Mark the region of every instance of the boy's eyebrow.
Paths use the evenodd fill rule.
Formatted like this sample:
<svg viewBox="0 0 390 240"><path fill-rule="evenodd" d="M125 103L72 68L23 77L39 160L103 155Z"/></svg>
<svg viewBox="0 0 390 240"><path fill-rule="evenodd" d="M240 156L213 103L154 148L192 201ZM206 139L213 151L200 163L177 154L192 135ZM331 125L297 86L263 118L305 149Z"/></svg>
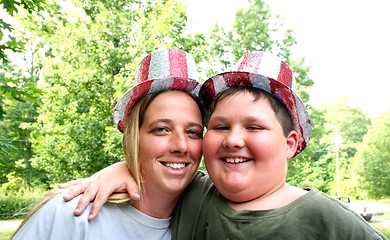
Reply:
<svg viewBox="0 0 390 240"><path fill-rule="evenodd" d="M262 121L263 119L263 117L259 116L249 116L245 117L245 120L250 121ZM230 117L220 116L222 115L215 115L217 116L213 116L209 119L219 120L224 121L222 120L230 119Z"/></svg>
<svg viewBox="0 0 390 240"><path fill-rule="evenodd" d="M222 120L223 120L228 118L220 115L214 115L212 114L210 118L211 121L211 119Z"/></svg>

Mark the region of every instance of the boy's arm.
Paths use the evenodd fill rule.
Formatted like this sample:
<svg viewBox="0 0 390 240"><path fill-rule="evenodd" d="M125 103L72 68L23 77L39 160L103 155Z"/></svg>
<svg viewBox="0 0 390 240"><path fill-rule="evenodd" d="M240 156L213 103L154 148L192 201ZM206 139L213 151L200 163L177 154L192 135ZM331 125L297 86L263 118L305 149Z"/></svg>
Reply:
<svg viewBox="0 0 390 240"><path fill-rule="evenodd" d="M68 192L63 197L65 201L69 201L78 195L84 193L80 199L78 205L74 211L74 215L77 216L81 215L91 201L93 201L91 211L88 217L88 220L93 220L96 216L110 195L115 192L128 192L131 198L135 200L139 200L138 187L134 180L130 174L125 162L118 162L99 171L88 178L74 180L60 185L59 188L70 188Z"/></svg>

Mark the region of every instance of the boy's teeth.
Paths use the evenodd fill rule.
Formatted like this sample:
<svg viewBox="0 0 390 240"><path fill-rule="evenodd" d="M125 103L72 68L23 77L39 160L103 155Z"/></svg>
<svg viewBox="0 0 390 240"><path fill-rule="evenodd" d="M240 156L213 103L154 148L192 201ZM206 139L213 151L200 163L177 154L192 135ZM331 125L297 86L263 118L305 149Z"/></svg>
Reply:
<svg viewBox="0 0 390 240"><path fill-rule="evenodd" d="M175 169L181 169L185 167L185 164L183 163L166 163L165 165L168 167Z"/></svg>
<svg viewBox="0 0 390 240"><path fill-rule="evenodd" d="M226 162L235 164L244 162L247 160L243 158L225 158L225 160Z"/></svg>

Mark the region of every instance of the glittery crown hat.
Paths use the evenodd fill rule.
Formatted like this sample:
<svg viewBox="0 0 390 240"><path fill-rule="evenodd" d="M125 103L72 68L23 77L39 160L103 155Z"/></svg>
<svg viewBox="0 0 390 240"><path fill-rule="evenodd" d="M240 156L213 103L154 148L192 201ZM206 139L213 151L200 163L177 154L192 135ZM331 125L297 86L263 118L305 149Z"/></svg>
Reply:
<svg viewBox="0 0 390 240"><path fill-rule="evenodd" d="M229 72L220 73L212 77L203 83L200 92L200 96L203 101L206 108L208 108L217 94L229 88L241 86L249 86L261 89L271 94L284 104L288 110L294 123L294 128L299 134L299 141L297 150L295 155L299 154L306 146L310 137L312 128L308 112L302 101L295 92L296 82L290 67L282 60L268 52L251 52L246 54L238 61L236 70Z"/></svg>
<svg viewBox="0 0 390 240"><path fill-rule="evenodd" d="M166 90L178 90L191 92L198 96L200 84L197 80L197 73L196 64L192 56L182 50L174 48L170 48L168 49L160 49L147 55L142 59L137 68L134 86L125 92L116 105L113 114L114 122L117 126L119 130L123 133L131 109L135 104L139 100L146 95L159 91Z"/></svg>

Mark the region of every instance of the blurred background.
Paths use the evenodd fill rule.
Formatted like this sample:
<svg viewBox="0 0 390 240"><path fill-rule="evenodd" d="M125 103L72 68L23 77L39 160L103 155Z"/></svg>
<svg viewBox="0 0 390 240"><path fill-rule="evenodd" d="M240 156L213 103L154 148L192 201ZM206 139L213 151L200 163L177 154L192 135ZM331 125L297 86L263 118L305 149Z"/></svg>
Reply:
<svg viewBox="0 0 390 240"><path fill-rule="evenodd" d="M162 47L176 47L186 50L195 57L202 81L219 72L229 70L239 58L248 51L267 50L279 55L293 68L298 85L298 92L310 112L313 130L310 142L305 151L290 161L288 182L301 187L314 187L331 195L347 195L356 200L372 201L385 205L390 203L390 101L387 93L389 78L387 68L390 38L386 31L390 16L386 12L390 4L384 0L363 1L255 0L193 0L133 0L127 1L113 0L49 0L13 1L1 0L0 11L0 219L11 219L23 216L22 209L60 182L87 176L115 162L122 160L121 136L112 122L112 109L119 97L132 85L137 62L146 54ZM390 219L387 212L381 217Z"/></svg>

